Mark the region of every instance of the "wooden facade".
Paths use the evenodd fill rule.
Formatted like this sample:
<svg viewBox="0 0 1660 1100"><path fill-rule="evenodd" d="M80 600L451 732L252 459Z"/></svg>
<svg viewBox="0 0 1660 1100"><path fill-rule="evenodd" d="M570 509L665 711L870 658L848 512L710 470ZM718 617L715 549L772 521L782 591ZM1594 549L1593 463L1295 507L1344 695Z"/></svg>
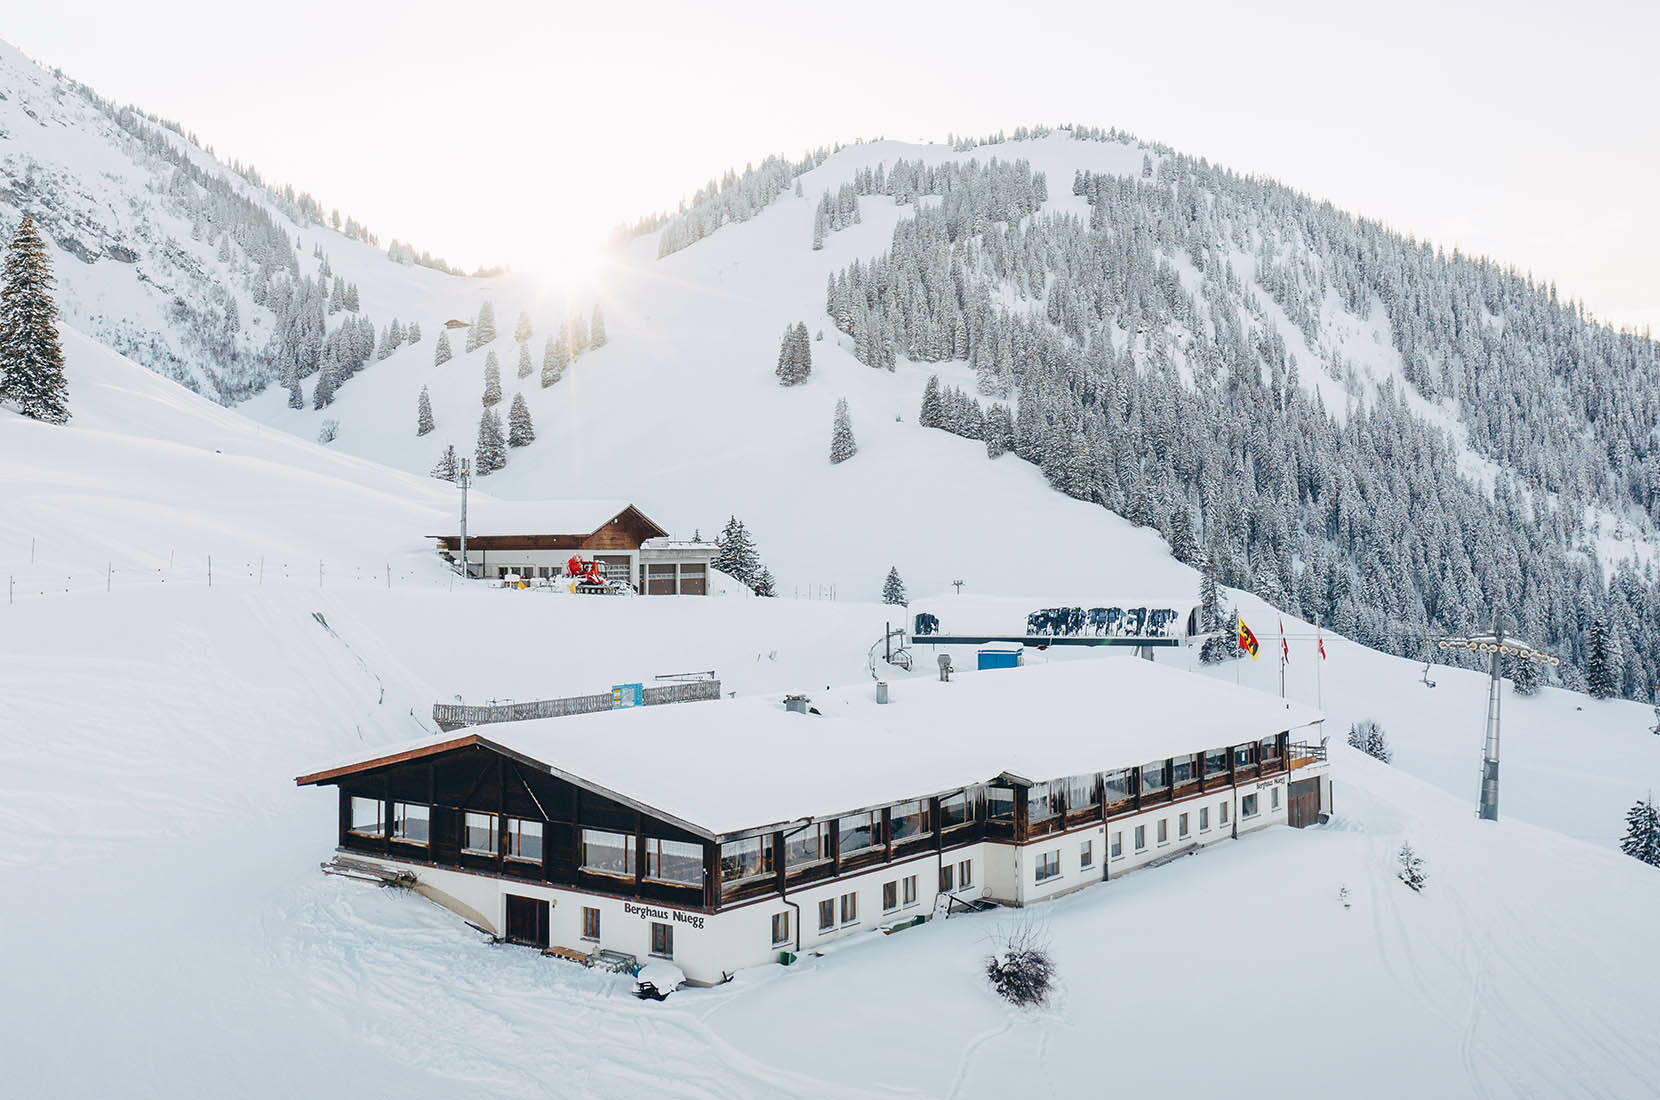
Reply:
<svg viewBox="0 0 1660 1100"><path fill-rule="evenodd" d="M515 551L534 550L603 552L608 551L637 551L647 539L668 536L666 532L631 504L593 531L585 532L522 534L468 534L469 551ZM446 552L460 553L459 533L430 536L437 540L440 549Z"/></svg>

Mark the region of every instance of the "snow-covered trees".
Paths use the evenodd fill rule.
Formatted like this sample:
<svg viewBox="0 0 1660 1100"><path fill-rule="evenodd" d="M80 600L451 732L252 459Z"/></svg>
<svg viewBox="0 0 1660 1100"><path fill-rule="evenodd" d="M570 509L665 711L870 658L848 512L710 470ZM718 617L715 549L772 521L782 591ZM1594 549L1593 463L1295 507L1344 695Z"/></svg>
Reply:
<svg viewBox="0 0 1660 1100"><path fill-rule="evenodd" d="M1377 722L1370 720L1363 720L1351 725L1347 737L1347 744L1386 764L1392 762L1392 753L1388 746L1383 729Z"/></svg>
<svg viewBox="0 0 1660 1100"><path fill-rule="evenodd" d="M834 413L830 458L831 464L839 464L854 456L858 450L853 432L847 400L843 398L838 400Z"/></svg>
<svg viewBox="0 0 1660 1100"><path fill-rule="evenodd" d="M790 386L798 385L806 381L810 375L812 367L810 343L805 322L798 322L787 327L782 340L775 373L781 385Z"/></svg>
<svg viewBox="0 0 1660 1100"><path fill-rule="evenodd" d="M1238 633L1239 617L1236 609L1231 609L1217 632L1210 635L1201 646L1200 657L1201 663L1214 664L1239 658L1241 654L1238 648Z"/></svg>
<svg viewBox="0 0 1660 1100"><path fill-rule="evenodd" d="M423 337L418 322L411 322L407 327L405 333L404 342L412 345L420 342Z"/></svg>
<svg viewBox="0 0 1660 1100"><path fill-rule="evenodd" d="M1592 621L1586 635L1586 652L1584 668L1587 692L1594 698L1605 700L1620 694L1620 647L1613 635L1606 615L1598 615Z"/></svg>
<svg viewBox="0 0 1660 1100"><path fill-rule="evenodd" d="M1504 662L1515 693L1522 696L1531 696L1537 693L1541 685L1540 667L1536 661L1506 657Z"/></svg>
<svg viewBox="0 0 1660 1100"><path fill-rule="evenodd" d="M1652 866L1660 867L1660 815L1651 796L1635 803L1628 812L1626 819L1627 829L1620 843L1621 851Z"/></svg>
<svg viewBox="0 0 1660 1100"><path fill-rule="evenodd" d="M448 336L448 328L441 328L439 336L435 343L434 360L434 366L440 366L449 361L453 356Z"/></svg>
<svg viewBox="0 0 1660 1100"><path fill-rule="evenodd" d="M473 324L469 329L466 348L469 352L494 341L497 335L496 331L493 304L486 300L480 308Z"/></svg>
<svg viewBox="0 0 1660 1100"><path fill-rule="evenodd" d="M759 595L772 595L773 578L762 563L752 537L743 523L732 515L716 541L718 552L713 562L713 567L749 587Z"/></svg>
<svg viewBox="0 0 1660 1100"><path fill-rule="evenodd" d="M1215 565L1210 556L1206 555L1200 563L1199 612L1199 629L1206 633L1217 631L1222 628L1220 595Z"/></svg>
<svg viewBox="0 0 1660 1100"><path fill-rule="evenodd" d="M885 604L903 606L908 606L908 596L903 581L894 565L887 575L882 588L882 600Z"/></svg>
<svg viewBox="0 0 1660 1100"><path fill-rule="evenodd" d="M485 386L482 398L483 405L487 408L495 405L501 400L502 394L500 368L494 349L487 354L484 370L484 382Z"/></svg>
<svg viewBox="0 0 1660 1100"><path fill-rule="evenodd" d="M943 419L943 407L940 388L939 376L935 374L930 376L925 386L918 417L918 422L921 426L929 428L941 427Z"/></svg>
<svg viewBox="0 0 1660 1100"><path fill-rule="evenodd" d="M812 246L814 250L822 249L825 237L862 220L858 199L859 192L855 183L844 183L838 189L834 197L827 191L822 195L814 215Z"/></svg>
<svg viewBox="0 0 1660 1100"><path fill-rule="evenodd" d="M521 379L529 377L533 370L533 366L528 346L522 342L518 347L518 358L516 370L516 376Z"/></svg>
<svg viewBox="0 0 1660 1100"><path fill-rule="evenodd" d="M762 597L771 598L776 596L775 580L768 567L762 566L757 575L753 588L755 595Z"/></svg>
<svg viewBox="0 0 1660 1100"><path fill-rule="evenodd" d="M524 345L532 336L532 325L528 312L521 312L515 325L514 338L517 343Z"/></svg>
<svg viewBox="0 0 1660 1100"><path fill-rule="evenodd" d="M1200 556L1199 546L1195 535L1191 515L1184 502L1175 507L1170 515L1169 538L1172 554L1177 560L1187 564L1193 564Z"/></svg>
<svg viewBox="0 0 1660 1100"><path fill-rule="evenodd" d="M481 413L473 467L475 473L481 476L489 474L504 467L507 461L500 414L494 409L487 408Z"/></svg>
<svg viewBox="0 0 1660 1100"><path fill-rule="evenodd" d="M0 273L0 401L12 402L23 416L57 425L69 421L68 392L58 335L56 307L50 293L53 280L50 259L32 217L25 215L11 238Z"/></svg>
<svg viewBox="0 0 1660 1100"><path fill-rule="evenodd" d="M569 322L569 340L573 359L590 348L588 327L581 315L577 314L572 316Z"/></svg>
<svg viewBox="0 0 1660 1100"><path fill-rule="evenodd" d="M984 963L986 978L997 994L1016 1006L1034 1006L1043 1004L1048 998L1054 983L1055 967L1049 946L1041 931L1041 926L1031 919L1023 919L1012 926L998 931L993 940L995 951Z"/></svg>
<svg viewBox="0 0 1660 1100"><path fill-rule="evenodd" d="M557 383L562 377L570 358L565 329L562 325L558 335L548 337L544 345L540 379L542 387L549 387Z"/></svg>
<svg viewBox="0 0 1660 1100"><path fill-rule="evenodd" d="M423 436L433 431L435 427L429 392L427 387L423 385L419 393L417 415L417 437Z"/></svg>
<svg viewBox="0 0 1660 1100"><path fill-rule="evenodd" d="M528 444L534 440L535 435L528 406L522 393L516 393L511 404L508 419L508 444L512 447L520 447Z"/></svg>
<svg viewBox="0 0 1660 1100"><path fill-rule="evenodd" d="M1397 853L1398 872L1397 877L1414 892L1422 892L1427 882L1428 877L1425 860L1417 854L1408 841L1404 841Z"/></svg>
<svg viewBox="0 0 1660 1100"><path fill-rule="evenodd" d="M453 444L448 445L431 471L431 476L440 480L455 481L459 473L459 462L455 448Z"/></svg>
<svg viewBox="0 0 1660 1100"><path fill-rule="evenodd" d="M593 349L601 348L607 343L607 339L603 316L600 308L597 304L592 311L588 340L588 346Z"/></svg>

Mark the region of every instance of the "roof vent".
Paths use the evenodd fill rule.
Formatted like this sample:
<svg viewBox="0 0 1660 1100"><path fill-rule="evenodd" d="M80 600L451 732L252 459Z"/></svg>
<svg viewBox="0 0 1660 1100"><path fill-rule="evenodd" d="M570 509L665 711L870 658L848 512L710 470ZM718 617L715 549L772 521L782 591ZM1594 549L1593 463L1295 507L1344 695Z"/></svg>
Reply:
<svg viewBox="0 0 1660 1100"><path fill-rule="evenodd" d="M784 704L787 711L805 715L808 711L810 701L808 697L802 694L789 694L784 697Z"/></svg>

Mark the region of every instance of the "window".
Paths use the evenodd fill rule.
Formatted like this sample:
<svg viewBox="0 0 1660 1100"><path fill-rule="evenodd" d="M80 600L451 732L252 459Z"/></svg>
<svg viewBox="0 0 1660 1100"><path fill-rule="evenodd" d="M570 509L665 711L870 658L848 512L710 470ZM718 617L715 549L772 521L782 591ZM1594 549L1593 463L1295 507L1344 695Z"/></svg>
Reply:
<svg viewBox="0 0 1660 1100"><path fill-rule="evenodd" d="M679 884L701 886L704 880L703 849L702 844L646 837L646 877L656 881Z"/></svg>
<svg viewBox="0 0 1660 1100"><path fill-rule="evenodd" d="M916 904L918 899L918 879L916 875L910 875L901 880L902 894L902 904L908 906Z"/></svg>
<svg viewBox="0 0 1660 1100"><path fill-rule="evenodd" d="M890 811L890 837L893 843L898 843L930 832L928 804L923 801L913 801L893 806Z"/></svg>
<svg viewBox="0 0 1660 1100"><path fill-rule="evenodd" d="M1060 850L1053 850L1039 854L1036 867L1035 881L1043 882L1060 874Z"/></svg>
<svg viewBox="0 0 1660 1100"><path fill-rule="evenodd" d="M1165 761L1157 761L1144 765L1141 771L1141 788L1144 793L1161 790L1168 786L1168 778Z"/></svg>
<svg viewBox="0 0 1660 1100"><path fill-rule="evenodd" d="M1190 832L1189 823L1189 814L1185 813L1179 815L1178 820L1178 838L1183 839L1187 838Z"/></svg>
<svg viewBox="0 0 1660 1100"><path fill-rule="evenodd" d="M1139 825L1134 828L1134 847L1137 852L1145 850L1146 846L1146 829L1145 825Z"/></svg>
<svg viewBox="0 0 1660 1100"><path fill-rule="evenodd" d="M955 867L949 864L945 864L940 867L939 876L939 891L945 893L951 893L954 889Z"/></svg>
<svg viewBox="0 0 1660 1100"><path fill-rule="evenodd" d="M1103 797L1108 806L1130 800L1132 796L1132 772L1127 769L1106 773L1103 777Z"/></svg>
<svg viewBox="0 0 1660 1100"><path fill-rule="evenodd" d="M383 837L385 832L382 810L385 804L379 799L352 795L350 803L349 833L362 836Z"/></svg>
<svg viewBox="0 0 1660 1100"><path fill-rule="evenodd" d="M396 802L393 806L391 839L411 844L426 845L429 839L430 807L423 804Z"/></svg>
<svg viewBox="0 0 1660 1100"><path fill-rule="evenodd" d="M1204 757L1204 773L1207 777L1225 774L1228 769L1228 751L1225 747L1208 751Z"/></svg>
<svg viewBox="0 0 1660 1100"><path fill-rule="evenodd" d="M1241 745L1234 748L1234 757L1236 766L1241 767L1248 766L1252 761L1252 745Z"/></svg>
<svg viewBox="0 0 1660 1100"><path fill-rule="evenodd" d="M987 789L988 815L989 819L1000 821L1012 821L1014 812L1013 791L1007 788L991 787Z"/></svg>
<svg viewBox="0 0 1660 1100"><path fill-rule="evenodd" d="M1082 842L1080 849L1080 868L1089 868L1093 866L1093 840L1087 840Z"/></svg>
<svg viewBox="0 0 1660 1100"><path fill-rule="evenodd" d="M464 812L463 821L462 851L467 853L494 856L498 855L497 824L496 814Z"/></svg>
<svg viewBox="0 0 1660 1100"><path fill-rule="evenodd" d="M635 853L634 838L628 835L584 828L581 833L581 849L582 869L586 871L632 877L635 871Z"/></svg>
<svg viewBox="0 0 1660 1100"><path fill-rule="evenodd" d="M972 860L963 860L958 863L958 884L960 889L968 889L974 885Z"/></svg>
<svg viewBox="0 0 1660 1100"><path fill-rule="evenodd" d="M972 820L971 808L966 791L940 799L939 807L940 829L948 829L967 823Z"/></svg>
<svg viewBox="0 0 1660 1100"><path fill-rule="evenodd" d="M509 818L507 823L508 859L540 863L543 855L543 822L517 818Z"/></svg>
<svg viewBox="0 0 1660 1100"><path fill-rule="evenodd" d="M652 922L651 929L651 942L650 953L654 956L670 959L673 957L673 929L671 925L664 923Z"/></svg>
<svg viewBox="0 0 1660 1100"><path fill-rule="evenodd" d="M836 899L832 898L818 902L818 926L821 933L831 930L835 927Z"/></svg>
<svg viewBox="0 0 1660 1100"><path fill-rule="evenodd" d="M1034 824L1047 820L1056 814L1058 807L1058 793L1057 784L1049 783L1037 783L1028 790L1028 823Z"/></svg>
<svg viewBox="0 0 1660 1100"><path fill-rule="evenodd" d="M831 851L830 834L832 822L814 822L786 836L784 848L787 869L792 870L829 859Z"/></svg>
<svg viewBox="0 0 1660 1100"><path fill-rule="evenodd" d="M790 913L786 911L772 915L772 944L775 946L789 942L791 938L790 931Z"/></svg>
<svg viewBox="0 0 1660 1100"><path fill-rule="evenodd" d="M1255 816L1258 812L1258 795L1252 794L1241 797L1241 816L1247 818Z"/></svg>
<svg viewBox="0 0 1660 1100"><path fill-rule="evenodd" d="M884 912L892 911L898 907L898 881L894 880L882 884L882 904Z"/></svg>
<svg viewBox="0 0 1660 1100"><path fill-rule="evenodd" d="M1197 776L1195 769L1195 759L1191 754L1173 758L1171 762L1171 783L1176 787L1193 781Z"/></svg>
<svg viewBox="0 0 1660 1100"><path fill-rule="evenodd" d="M1219 815L1218 819L1219 825L1224 826L1228 825L1229 821L1229 805L1227 802L1219 803Z"/></svg>
<svg viewBox="0 0 1660 1100"><path fill-rule="evenodd" d="M1116 831L1111 834L1110 853L1110 858L1115 859L1122 858L1123 854L1123 835L1122 831Z"/></svg>
<svg viewBox="0 0 1660 1100"><path fill-rule="evenodd" d="M858 896L856 892L842 894L840 899L841 923L845 925L856 922L858 918Z"/></svg>
<svg viewBox="0 0 1660 1100"><path fill-rule="evenodd" d="M1259 741L1258 760L1272 760L1278 757L1278 737L1270 737Z"/></svg>
<svg viewBox="0 0 1660 1100"><path fill-rule="evenodd" d="M1199 830L1201 833L1209 830L1210 826L1209 807L1201 807L1198 812Z"/></svg>
<svg viewBox="0 0 1660 1100"><path fill-rule="evenodd" d="M868 812L845 816L838 820L838 827L840 842L840 855L844 858L850 855L877 846L881 843L879 821L875 813Z"/></svg>
<svg viewBox="0 0 1660 1100"><path fill-rule="evenodd" d="M1168 819L1159 819L1156 825L1157 843L1161 845L1168 843Z"/></svg>
<svg viewBox="0 0 1660 1100"><path fill-rule="evenodd" d="M1096 803L1096 775L1090 774L1070 777L1066 782L1065 796L1066 800L1066 811L1071 814L1092 809Z"/></svg>
<svg viewBox="0 0 1660 1100"><path fill-rule="evenodd" d="M583 939L595 941L600 940L600 909L593 907L583 907L581 917L581 935Z"/></svg>
<svg viewBox="0 0 1660 1100"><path fill-rule="evenodd" d="M774 873L774 855L773 838L769 836L757 836L724 843L721 849L721 874L723 882L730 883Z"/></svg>
<svg viewBox="0 0 1660 1100"><path fill-rule="evenodd" d="M1270 809L1277 812L1280 808L1280 789L1277 787L1271 789L1270 794Z"/></svg>

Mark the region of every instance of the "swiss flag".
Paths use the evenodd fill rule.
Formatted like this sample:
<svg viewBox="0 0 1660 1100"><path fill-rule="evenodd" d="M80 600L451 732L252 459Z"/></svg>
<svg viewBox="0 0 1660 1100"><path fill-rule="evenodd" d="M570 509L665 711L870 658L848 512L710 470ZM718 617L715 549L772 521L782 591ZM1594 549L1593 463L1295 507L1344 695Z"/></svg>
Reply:
<svg viewBox="0 0 1660 1100"><path fill-rule="evenodd" d="M1322 634L1317 629L1317 646L1320 659L1324 660L1327 656Z"/></svg>
<svg viewBox="0 0 1660 1100"><path fill-rule="evenodd" d="M1282 661L1288 663L1289 659L1289 650L1288 641L1285 635L1283 623L1283 617L1279 621L1279 627L1281 635L1282 647Z"/></svg>

